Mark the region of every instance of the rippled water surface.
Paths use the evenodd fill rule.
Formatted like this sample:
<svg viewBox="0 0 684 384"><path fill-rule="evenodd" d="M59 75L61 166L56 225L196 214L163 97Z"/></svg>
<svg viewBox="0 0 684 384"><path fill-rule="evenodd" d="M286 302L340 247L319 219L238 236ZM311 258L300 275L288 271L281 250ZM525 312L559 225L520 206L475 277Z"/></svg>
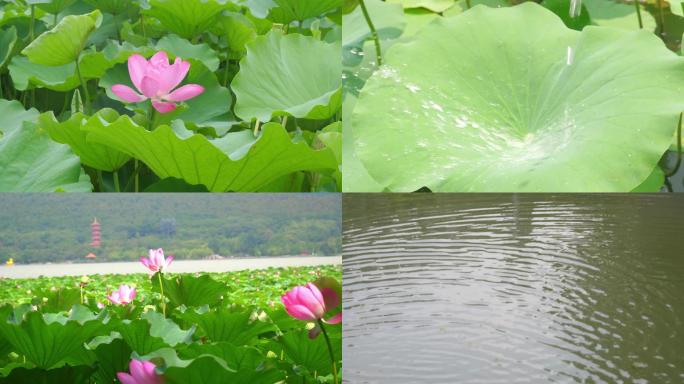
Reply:
<svg viewBox="0 0 684 384"><path fill-rule="evenodd" d="M460 195L449 194L373 195L344 195L344 305L345 309L344 376L347 383L595 383L684 383L684 196L660 195Z"/></svg>

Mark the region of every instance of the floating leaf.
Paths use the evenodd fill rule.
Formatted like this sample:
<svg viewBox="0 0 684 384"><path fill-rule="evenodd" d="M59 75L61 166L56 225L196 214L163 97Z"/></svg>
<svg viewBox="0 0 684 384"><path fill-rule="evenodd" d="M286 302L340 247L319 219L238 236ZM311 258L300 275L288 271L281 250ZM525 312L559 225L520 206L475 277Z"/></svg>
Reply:
<svg viewBox="0 0 684 384"><path fill-rule="evenodd" d="M42 34L23 50L22 54L26 55L30 61L36 64L51 66L59 66L74 62L84 48L89 35L100 23L102 16L100 11L96 10L86 15L72 15L64 17L55 28Z"/></svg>
<svg viewBox="0 0 684 384"><path fill-rule="evenodd" d="M275 31L259 37L247 46L247 54L241 61L240 70L232 82L232 88L236 96L235 113L244 120L249 120L254 117L262 121L269 121L272 116L291 115L298 118L325 119L336 113L340 106L341 65L339 57L340 46L319 41L313 38L297 34L283 35L279 32Z"/></svg>
<svg viewBox="0 0 684 384"><path fill-rule="evenodd" d="M682 98L684 62L666 48L651 32L588 27L581 32L567 29L556 15L535 3L525 3L514 7L497 9L477 6L459 16L436 21L427 26L410 42L393 46L386 55L386 64L371 77L362 91L351 119L356 153L372 177L391 191L414 191L426 186L433 191L631 191L646 179L670 144L679 113L684 109ZM367 185L349 185L351 191L364 191ZM568 49L575 55L568 66ZM528 36L536 36L533 45Z"/></svg>

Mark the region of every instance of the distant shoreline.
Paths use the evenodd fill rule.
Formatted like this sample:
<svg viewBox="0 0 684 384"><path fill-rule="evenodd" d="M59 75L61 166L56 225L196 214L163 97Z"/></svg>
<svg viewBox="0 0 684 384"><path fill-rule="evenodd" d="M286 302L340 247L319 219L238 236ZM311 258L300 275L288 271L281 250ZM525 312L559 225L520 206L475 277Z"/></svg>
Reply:
<svg viewBox="0 0 684 384"><path fill-rule="evenodd" d="M271 256L249 257L229 257L222 259L174 260L169 269L169 273L222 272L236 271L250 269L264 269L272 267L297 267L323 265L340 265L343 257L339 256ZM16 264L12 266L0 265L0 278L11 278L9 279L48 277L108 274L123 274L148 273L139 261L100 262L94 261L83 263L48 263Z"/></svg>
<svg viewBox="0 0 684 384"><path fill-rule="evenodd" d="M320 258L331 257L341 257L341 255L290 255L268 256L231 256L211 255L204 258L196 259L175 259L175 261L205 261L251 259L270 259L287 258L310 257ZM138 262L138 260L111 260L97 259L93 260L73 259L75 260L70 260L27 263L19 263L15 262L14 266L41 265L59 265L82 264L128 263L133 262ZM5 264L0 264L0 268L7 267Z"/></svg>

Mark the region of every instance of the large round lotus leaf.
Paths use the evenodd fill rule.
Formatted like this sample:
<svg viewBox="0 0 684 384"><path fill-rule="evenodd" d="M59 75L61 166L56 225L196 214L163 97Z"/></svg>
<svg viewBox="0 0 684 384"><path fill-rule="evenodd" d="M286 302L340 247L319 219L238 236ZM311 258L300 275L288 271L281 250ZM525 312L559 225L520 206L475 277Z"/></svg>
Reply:
<svg viewBox="0 0 684 384"><path fill-rule="evenodd" d="M21 52L28 57L31 62L38 64L49 66L61 66L75 61L80 53L83 49L90 34L101 22L102 16L99 9L85 15L71 15L64 18L53 29L42 34Z"/></svg>
<svg viewBox="0 0 684 384"><path fill-rule="evenodd" d="M261 36L247 46L247 53L240 63L240 70L232 82L232 88L236 96L235 113L245 121L255 117L262 121L268 121L274 115L291 115L298 118L325 119L333 115L340 107L341 66L340 59L340 45L326 43L307 36L297 34L283 35L279 32L271 32L265 36Z"/></svg>
<svg viewBox="0 0 684 384"><path fill-rule="evenodd" d="M288 24L293 21L302 21L313 17L317 17L334 10L342 5L342 0L271 0L276 6L270 9L269 17L268 18L276 22Z"/></svg>
<svg viewBox="0 0 684 384"><path fill-rule="evenodd" d="M535 3L525 3L515 7L498 9L477 6L461 15L434 21L408 42L395 44L386 54L386 64L369 79L361 93L352 117L355 151L372 177L392 191L413 191L425 186L434 191L630 191L646 179L670 144L680 113L684 108L684 60L671 53L653 33L588 26L581 32L568 29L556 15ZM569 46L575 53L570 66L567 55ZM348 187L356 191L364 190L364 184Z"/></svg>
<svg viewBox="0 0 684 384"><path fill-rule="evenodd" d="M149 0L150 8L143 12L157 18L160 22L167 30L177 34L184 38L191 39L200 34L212 26L216 21L221 12L225 7L222 3L215 0Z"/></svg>

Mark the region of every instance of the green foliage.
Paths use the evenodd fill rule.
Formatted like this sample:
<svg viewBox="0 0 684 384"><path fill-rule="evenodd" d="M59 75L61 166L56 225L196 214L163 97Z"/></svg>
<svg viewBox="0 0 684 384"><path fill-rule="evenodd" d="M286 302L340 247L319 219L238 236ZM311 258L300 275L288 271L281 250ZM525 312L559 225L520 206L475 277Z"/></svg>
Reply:
<svg viewBox="0 0 684 384"><path fill-rule="evenodd" d="M101 23L102 13L96 10L86 15L81 15L77 16L73 15L67 16L53 29L41 35L22 51L22 54L26 55L31 62L38 64L50 66L59 66L68 64L76 61L84 47L89 35Z"/></svg>
<svg viewBox="0 0 684 384"><path fill-rule="evenodd" d="M391 191L415 191L425 187L433 191L481 192L486 191L606 191L627 192L636 188L650 175L669 146L678 116L684 107L678 96L684 88L680 75L684 64L651 33L608 28L586 27L580 32L568 29L556 15L535 3L525 3L514 7L498 9L477 6L457 16L440 18L424 27L413 37L392 46L385 54L384 65L370 76L353 108L352 123L354 152L373 181L345 179L345 189L352 191L375 191L379 188ZM533 45L528 36L536 36Z"/></svg>
<svg viewBox="0 0 684 384"><path fill-rule="evenodd" d="M188 274L172 275L172 279L206 281L205 277L228 288L233 295L225 296L225 301L199 306L183 306L168 312L165 318L159 311L157 295L152 288L158 280L145 274L121 276L105 275L92 278L85 288L85 305L76 305L70 310L52 312L51 299L37 301L35 308L19 302L33 300L27 291L44 293L54 286L69 287L80 282L80 277L43 278L24 280L0 280L0 302L14 302L0 309L0 383L52 383L58 380L71 383L108 384L114 380L117 372L127 372L130 359L151 360L168 383L197 383L218 384L227 382L269 384L280 382L329 382L331 364L324 338L308 339L307 323L286 316L278 298L292 287L310 282L323 275L330 286L339 286L341 267L327 266L243 271L231 273L202 274L198 278ZM108 305L102 310L94 304L102 300L111 286L125 283L137 285L138 295L132 304L127 306ZM327 327L338 365L341 360L341 325Z"/></svg>
<svg viewBox="0 0 684 384"><path fill-rule="evenodd" d="M340 121L339 50L334 47L341 34L339 14L341 0L256 2L236 2L221 0L29 0L0 3L0 101L19 100L25 109L35 109L44 114L38 127L30 126L25 134L9 137L5 132L18 131L32 120L14 120L0 128L0 165L0 191L94 191L98 192L277 191L321 192L342 190L341 157L335 155L337 140L317 140L317 134L326 126ZM116 83L132 86L127 61L135 53L148 59L159 51L166 51L172 62L179 58L190 63L190 70L178 86L197 84L203 87L203 93L176 104L176 109L167 113L153 112L150 100L137 103L122 102L111 90ZM259 53L275 62L245 61L250 46L267 35L287 33L288 44L266 45ZM134 129L135 146L125 141L125 135L105 131L117 127L114 110L125 130ZM233 100L233 80L243 78L237 87L244 100ZM259 113L235 113L245 104ZM281 47L288 60L278 64ZM276 71L266 77L258 75L261 70ZM93 133L91 126L107 126ZM37 129L40 140L29 134ZM289 122L280 116L290 114ZM301 76L290 78L295 71Z"/></svg>

